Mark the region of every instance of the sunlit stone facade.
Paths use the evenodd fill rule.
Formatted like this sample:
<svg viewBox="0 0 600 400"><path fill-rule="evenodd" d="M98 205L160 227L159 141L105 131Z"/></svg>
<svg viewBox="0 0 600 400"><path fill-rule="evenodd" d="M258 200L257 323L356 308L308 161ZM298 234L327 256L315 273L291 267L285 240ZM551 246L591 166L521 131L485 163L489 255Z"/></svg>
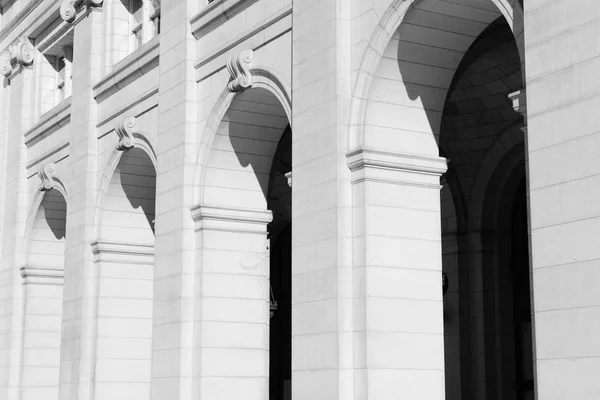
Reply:
<svg viewBox="0 0 600 400"><path fill-rule="evenodd" d="M17 0L0 2L0 252L0 400L385 400L394 399L451 400L597 400L600 396L600 203L600 77L600 7L595 0Z"/></svg>

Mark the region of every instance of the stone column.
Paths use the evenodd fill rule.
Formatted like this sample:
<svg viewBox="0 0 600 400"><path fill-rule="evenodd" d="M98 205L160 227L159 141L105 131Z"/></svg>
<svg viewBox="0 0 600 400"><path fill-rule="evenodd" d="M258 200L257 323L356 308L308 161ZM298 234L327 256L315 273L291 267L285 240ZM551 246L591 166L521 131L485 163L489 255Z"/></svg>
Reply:
<svg viewBox="0 0 600 400"><path fill-rule="evenodd" d="M97 282L93 255L91 249L91 241L95 239L94 221L97 192L97 105L93 95L92 87L101 77L102 15L99 8L89 8L80 11L77 15L70 14L75 25L74 30L72 91L71 102L70 139L68 165L70 173L68 187L63 308L60 383L59 397L62 400L79 400L90 399L94 392L96 335L97 295Z"/></svg>
<svg viewBox="0 0 600 400"><path fill-rule="evenodd" d="M354 399L353 388L352 280L351 199L350 172L346 165L345 156L347 149L351 86L350 7L352 2L344 0L293 0L292 79L293 83L292 148L293 157L292 218L292 396L294 400L335 399Z"/></svg>
<svg viewBox="0 0 600 400"><path fill-rule="evenodd" d="M197 86L194 65L196 58L196 41L191 33L190 18L195 14L200 2L189 0L178 0L162 4L161 14L159 99L156 198L155 275L153 321L152 387L151 399L156 400L170 399L177 400L194 400L192 391L193 315L195 305L194 224L190 214L193 198L196 152L196 143L199 133L197 122Z"/></svg>
<svg viewBox="0 0 600 400"><path fill-rule="evenodd" d="M109 400L121 398L132 399L149 399L150 391L152 302L154 257L154 248L153 244L111 242L102 241L91 244L94 255L98 292L97 338L96 342L94 396L94 400Z"/></svg>
<svg viewBox="0 0 600 400"><path fill-rule="evenodd" d="M264 400L268 398L269 348L269 261L267 245L267 225L272 219L271 212L266 210L233 209L199 206L192 210L196 234L196 263L198 271L196 282L198 303L195 312L194 336L196 345L194 350L195 382L195 398L218 400L241 398L249 400Z"/></svg>
<svg viewBox="0 0 600 400"><path fill-rule="evenodd" d="M4 216L2 230L2 253L0 263L0 301L3 305L0 316L0 397L9 400L18 399L21 380L23 298L22 278L19 273L19 268L22 264L24 238L26 223L28 202L26 168L26 147L24 143L24 133L31 127L33 71L31 65L33 61L33 49L26 38L20 38L16 45L9 46L8 63L1 66L2 72L6 78L7 87L1 89L5 91L10 90L7 121L5 173L4 192L9 195L4 198Z"/></svg>
<svg viewBox="0 0 600 400"><path fill-rule="evenodd" d="M354 393L356 398L375 400L395 398L416 398L430 400L441 400L445 398L444 372L444 356L440 192L439 177L446 169L446 160L438 157L428 157L363 149L348 153L348 164L352 172L353 195L354 345Z"/></svg>

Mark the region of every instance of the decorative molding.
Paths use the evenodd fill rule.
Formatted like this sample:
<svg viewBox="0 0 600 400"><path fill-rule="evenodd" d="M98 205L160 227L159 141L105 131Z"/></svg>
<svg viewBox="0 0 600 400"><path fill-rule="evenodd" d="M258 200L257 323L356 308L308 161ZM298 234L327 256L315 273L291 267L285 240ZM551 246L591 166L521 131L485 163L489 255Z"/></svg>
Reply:
<svg viewBox="0 0 600 400"><path fill-rule="evenodd" d="M353 172L366 167L381 169L396 170L415 173L439 176L447 171L447 162L445 158L441 157L431 157L405 153L393 152L384 151L366 148L362 148L346 153L348 167Z"/></svg>
<svg viewBox="0 0 600 400"><path fill-rule="evenodd" d="M190 22L192 29L192 33L196 39L198 39L223 24L237 14L243 11L259 0L214 0L205 8L195 16L191 18Z"/></svg>
<svg viewBox="0 0 600 400"><path fill-rule="evenodd" d="M27 4L26 4L20 12L16 16L12 18L9 22L0 32L0 41L3 41L9 34L15 30L15 27L19 26L23 21L24 19L30 15L32 11L36 9L39 4L43 2L43 0L32 0ZM49 15L47 11L53 6L51 5L41 14L47 17Z"/></svg>
<svg viewBox="0 0 600 400"><path fill-rule="evenodd" d="M121 119L116 123L115 127L115 131L119 137L119 141L116 145L117 150L122 151L132 149L135 145L135 139L133 135L133 130L136 124L136 117L127 117Z"/></svg>
<svg viewBox="0 0 600 400"><path fill-rule="evenodd" d="M23 285L32 284L36 284L51 285L62 286L64 281L64 270L61 268L29 266L28 266L24 266L19 269L24 280Z"/></svg>
<svg viewBox="0 0 600 400"><path fill-rule="evenodd" d="M271 29L267 29L292 14L292 6L291 3L272 16L270 20L263 21L242 35L227 43L223 43L216 49L204 58L199 60L194 66L195 69L199 69L217 59L224 54L228 53L233 49L241 45L245 42L259 33L263 33L264 36L261 41L261 45L254 49L255 50L291 31L292 29L292 20L290 17L285 24L280 26L280 30ZM218 64L218 70L222 69L222 62ZM209 75L216 71L212 71ZM202 78L197 79L202 81Z"/></svg>
<svg viewBox="0 0 600 400"><path fill-rule="evenodd" d="M9 46L7 50L3 51L0 58L0 70L5 77L10 77L14 69L20 66L28 66L32 64L34 59L34 48L33 46L27 37L21 36L15 44Z"/></svg>
<svg viewBox="0 0 600 400"><path fill-rule="evenodd" d="M97 102L100 103L113 94L153 69L158 67L159 63L160 45L160 36L156 36L151 40L119 62L114 66L112 71L95 84L93 88L93 95Z"/></svg>
<svg viewBox="0 0 600 400"><path fill-rule="evenodd" d="M70 123L71 111L70 113L71 97L69 97L49 111L43 115L39 122L27 132L24 134L25 144L28 148L32 146L46 138L56 131Z"/></svg>
<svg viewBox="0 0 600 400"><path fill-rule="evenodd" d="M246 90L252 86L252 75L250 71L252 67L253 55L253 50L249 49L244 49L227 60L227 68L233 80L228 85L229 91L236 92Z"/></svg>
<svg viewBox="0 0 600 400"><path fill-rule="evenodd" d="M39 191L48 191L54 188L54 174L56 167L54 163L49 163L39 167L38 174L41 180L41 182L38 188Z"/></svg>
<svg viewBox="0 0 600 400"><path fill-rule="evenodd" d="M77 16L77 9L83 6L89 8L94 8L101 7L103 0L63 0L60 7L60 14L63 20L69 23L73 23Z"/></svg>
<svg viewBox="0 0 600 400"><path fill-rule="evenodd" d="M93 254L96 255L103 253L121 255L137 255L154 256L154 244L150 243L132 243L120 242L100 241L96 241L91 244Z"/></svg>
<svg viewBox="0 0 600 400"><path fill-rule="evenodd" d="M218 206L204 205L201 204L191 208L191 212L192 218L196 224L196 231L203 230L212 230L266 234L266 227L273 219L271 210L230 208Z"/></svg>
<svg viewBox="0 0 600 400"><path fill-rule="evenodd" d="M144 265L152 267L154 263L154 244L150 243L131 243L121 242L101 241L91 242L91 249L95 259L95 262L125 262L128 264L133 264Z"/></svg>
<svg viewBox="0 0 600 400"><path fill-rule="evenodd" d="M292 171L289 172L284 175L287 179L288 186L291 188L292 188Z"/></svg>

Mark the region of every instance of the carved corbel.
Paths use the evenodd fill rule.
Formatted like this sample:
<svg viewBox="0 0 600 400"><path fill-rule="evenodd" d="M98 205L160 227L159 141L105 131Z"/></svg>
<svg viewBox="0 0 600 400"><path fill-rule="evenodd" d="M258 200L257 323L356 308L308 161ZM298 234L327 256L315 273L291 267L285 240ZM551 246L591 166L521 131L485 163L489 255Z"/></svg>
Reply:
<svg viewBox="0 0 600 400"><path fill-rule="evenodd" d="M161 4L160 0L151 0L151 3L153 7L155 12L159 10L160 10Z"/></svg>
<svg viewBox="0 0 600 400"><path fill-rule="evenodd" d="M521 89L508 95L509 99L512 101L514 110L522 115L523 114L525 126L527 123L527 116L526 93L526 89Z"/></svg>
<svg viewBox="0 0 600 400"><path fill-rule="evenodd" d="M129 118L124 118L118 121L115 127L115 131L119 137L119 141L116 146L117 149L121 151L127 150L133 148L135 144L134 141L133 130L136 124L136 117L127 117Z"/></svg>
<svg viewBox="0 0 600 400"><path fill-rule="evenodd" d="M42 166L38 169L38 175L41 181L39 188L38 186L39 191L48 191L53 189L53 182L54 174L56 167L54 163L49 163Z"/></svg>
<svg viewBox="0 0 600 400"><path fill-rule="evenodd" d="M253 51L250 49L245 49L228 59L227 64L227 68L233 80L228 85L229 91L234 92L246 90L252 86L252 76L249 69L252 67L253 55Z"/></svg>
<svg viewBox="0 0 600 400"><path fill-rule="evenodd" d="M60 14L63 20L71 24L75 20L78 8L83 5L87 7L101 7L103 0L63 0L60 7Z"/></svg>

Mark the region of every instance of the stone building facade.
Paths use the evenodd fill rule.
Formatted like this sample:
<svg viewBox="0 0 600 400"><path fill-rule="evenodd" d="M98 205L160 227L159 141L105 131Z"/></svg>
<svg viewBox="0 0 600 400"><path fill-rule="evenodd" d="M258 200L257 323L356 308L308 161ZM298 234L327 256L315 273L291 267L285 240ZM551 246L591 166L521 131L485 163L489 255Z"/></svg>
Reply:
<svg viewBox="0 0 600 400"><path fill-rule="evenodd" d="M0 5L0 238L0 400L47 400L368 400L409 399L437 400L597 400L600 396L600 204L595 195L600 191L600 7L595 0L1 0Z"/></svg>

